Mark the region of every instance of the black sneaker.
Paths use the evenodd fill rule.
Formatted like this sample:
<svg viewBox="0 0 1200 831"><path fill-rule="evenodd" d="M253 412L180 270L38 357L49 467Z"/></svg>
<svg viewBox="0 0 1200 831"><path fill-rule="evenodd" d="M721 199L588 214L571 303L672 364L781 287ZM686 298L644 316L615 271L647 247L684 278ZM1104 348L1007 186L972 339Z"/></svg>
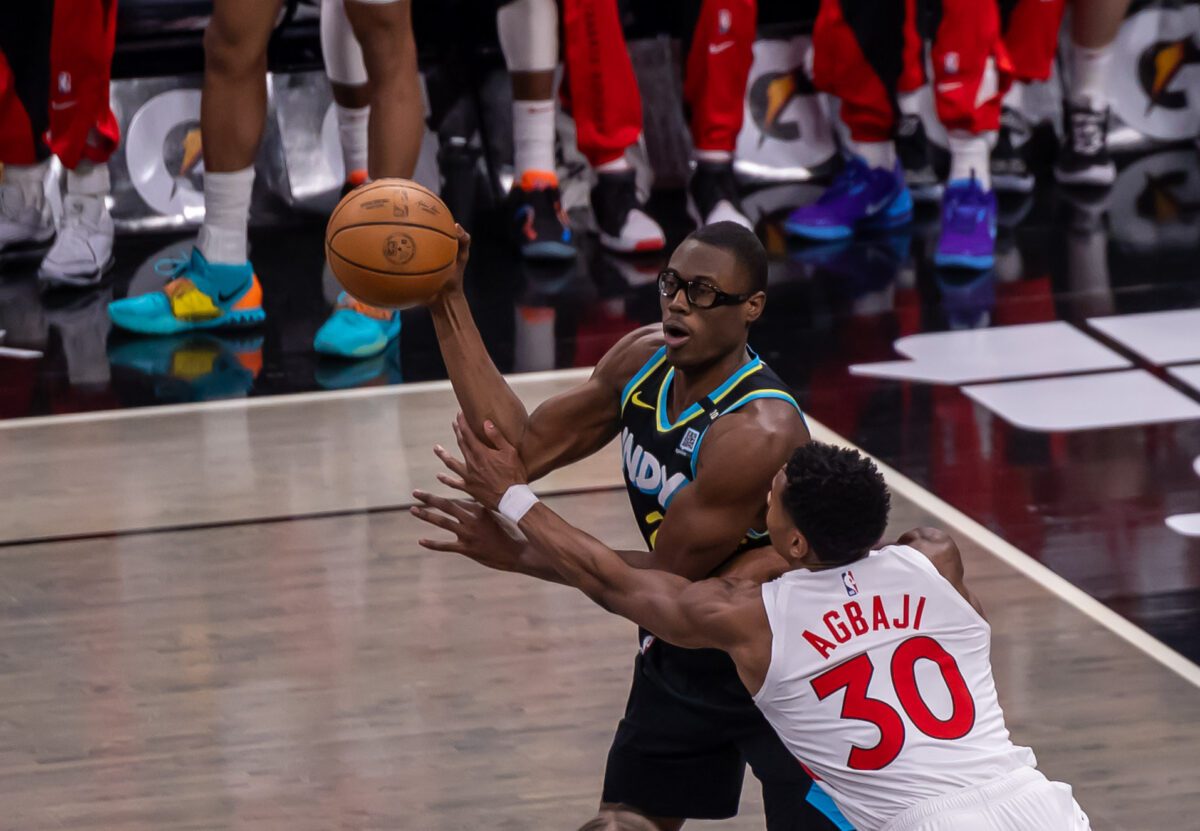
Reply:
<svg viewBox="0 0 1200 831"><path fill-rule="evenodd" d="M897 126L895 142L896 150L904 175L905 181L914 200L920 202L937 202L942 196L943 186L933 166L931 148L919 115L902 115Z"/></svg>
<svg viewBox="0 0 1200 831"><path fill-rule="evenodd" d="M696 164L689 186L689 210L696 225L707 225L722 221L732 221L752 230L753 226L742 206L731 162L716 163L701 161Z"/></svg>
<svg viewBox="0 0 1200 831"><path fill-rule="evenodd" d="M615 173L603 173L597 176L597 183L591 191L591 203L599 230L600 242L604 248L619 253L660 252L665 246L665 235L660 225L647 214L638 198L634 170Z"/></svg>
<svg viewBox="0 0 1200 831"><path fill-rule="evenodd" d="M996 144L991 153L990 166L991 178L994 190L1003 193L1031 193L1035 184L1035 178L1029 167L1025 154L1025 147L1032 134L1028 124L1022 115L1006 107L1002 112L1000 129Z"/></svg>
<svg viewBox="0 0 1200 831"><path fill-rule="evenodd" d="M570 260L576 255L572 230L561 206L561 198L556 177L527 171L510 191L508 203L513 241L523 257L536 260Z"/></svg>
<svg viewBox="0 0 1200 831"><path fill-rule="evenodd" d="M1105 187L1114 183L1116 171L1107 148L1109 109L1098 110L1067 100L1064 104L1064 141L1059 151L1054 170L1056 180L1061 184Z"/></svg>

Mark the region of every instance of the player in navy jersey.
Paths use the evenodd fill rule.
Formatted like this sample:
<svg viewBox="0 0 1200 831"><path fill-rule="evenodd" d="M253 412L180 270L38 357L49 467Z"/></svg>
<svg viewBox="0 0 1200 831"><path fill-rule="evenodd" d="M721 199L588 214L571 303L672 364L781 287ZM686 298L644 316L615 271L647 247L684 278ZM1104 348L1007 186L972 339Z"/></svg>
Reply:
<svg viewBox="0 0 1200 831"><path fill-rule="evenodd" d="M763 580L782 572L787 566L766 544L764 493L791 451L810 437L794 396L746 344L749 328L763 314L768 260L755 234L731 221L702 227L678 246L659 278L663 322L629 333L600 360L589 381L528 412L490 361L460 289L470 238L461 233L458 276L430 306L443 355L468 427L480 435L489 420L515 445L531 480L597 451L621 436L621 460L633 510L649 550L618 552L633 567L660 569L694 581L718 574ZM772 831L850 828L788 752L748 695L729 656L717 650L685 650L642 632L629 701L608 756L601 810L624 804L652 818L659 829L677 830L687 818L718 819L736 815L746 763L762 783L767 826ZM516 562L498 555L495 565L549 580L560 581L552 565L531 550Z"/></svg>

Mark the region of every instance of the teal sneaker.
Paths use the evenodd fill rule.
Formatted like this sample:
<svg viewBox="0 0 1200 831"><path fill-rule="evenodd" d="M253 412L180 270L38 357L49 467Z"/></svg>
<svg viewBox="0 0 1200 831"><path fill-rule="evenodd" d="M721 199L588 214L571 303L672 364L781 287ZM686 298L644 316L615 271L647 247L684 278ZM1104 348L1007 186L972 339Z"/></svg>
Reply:
<svg viewBox="0 0 1200 831"><path fill-rule="evenodd" d="M154 269L172 278L162 290L109 303L108 315L115 326L134 333L150 335L170 335L199 330L257 325L265 320L261 286L249 262L240 265L210 264L197 248L193 247L189 258L159 260ZM224 290L222 286L238 286L231 290Z"/></svg>
<svg viewBox="0 0 1200 831"><path fill-rule="evenodd" d="M380 309L363 303L342 292L330 317L319 329L314 339L314 348L319 353L338 357L358 359L373 357L383 352L388 343L399 336L401 323L398 310Z"/></svg>

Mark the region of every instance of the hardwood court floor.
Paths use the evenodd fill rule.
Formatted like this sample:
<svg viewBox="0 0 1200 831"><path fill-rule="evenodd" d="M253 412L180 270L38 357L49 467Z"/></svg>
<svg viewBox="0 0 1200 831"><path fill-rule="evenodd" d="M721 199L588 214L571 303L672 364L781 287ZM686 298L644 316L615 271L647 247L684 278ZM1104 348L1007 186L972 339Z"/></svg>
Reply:
<svg viewBox="0 0 1200 831"><path fill-rule="evenodd" d="M189 411L110 423L70 422L40 426L41 469L63 484L63 493L5 500L4 523L24 522L0 551L0 829L137 831L391 829L442 831L573 829L594 809L609 739L624 702L635 644L634 628L564 588L488 571L453 556L426 553L414 543L423 530L406 512L366 509L405 502L400 486L431 481L425 453L373 460L358 480L346 457L321 449L340 426L365 424L389 400L406 416L380 435L376 453L443 438L451 408L446 391L431 390L422 407L374 396L280 405L240 413L256 451L227 493L248 493L255 481L271 484L251 507L222 502L218 467L192 464L225 446L220 430L203 433L206 451L168 464L117 465L107 485L110 501L144 499L132 529L168 528L199 492L204 520L228 525L124 534L113 512L70 516L87 499L69 478L73 444L115 460L149 434L165 441L238 409ZM1014 739L1034 746L1046 774L1071 783L1097 829L1185 828L1200 814L1200 698L1195 687L977 546L966 545L968 575L994 622L993 662ZM547 497L567 517L618 546L638 543L623 492L603 491ZM576 468L569 483L612 483L616 456L604 453ZM762 829L760 803L749 779L742 816L721 828ZM935 521L898 496L893 530ZM86 538L28 543L15 538L52 537L58 519ZM358 511L309 519L277 519L295 508ZM35 435L16 429L2 432L6 455ZM81 481L104 482L95 459L79 467ZM291 466L272 472L261 465L286 459Z"/></svg>

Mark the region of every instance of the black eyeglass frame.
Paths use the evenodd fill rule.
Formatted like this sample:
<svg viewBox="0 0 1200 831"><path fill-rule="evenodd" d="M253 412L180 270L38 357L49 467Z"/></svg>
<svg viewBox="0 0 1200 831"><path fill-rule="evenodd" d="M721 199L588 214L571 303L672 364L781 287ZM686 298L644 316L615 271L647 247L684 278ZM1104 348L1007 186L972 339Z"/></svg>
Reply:
<svg viewBox="0 0 1200 831"><path fill-rule="evenodd" d="M690 306L700 309L709 309L725 305L737 305L745 302L758 292L754 291L738 294L724 292L709 283L698 278L691 280L684 280L678 272L669 268L661 271L658 276L657 283L659 294L666 298L673 298L681 288L685 291L685 295ZM693 286L702 287L713 293L713 302L708 305L699 305L693 297ZM674 291L668 291L664 285L664 280L673 279L677 284Z"/></svg>

